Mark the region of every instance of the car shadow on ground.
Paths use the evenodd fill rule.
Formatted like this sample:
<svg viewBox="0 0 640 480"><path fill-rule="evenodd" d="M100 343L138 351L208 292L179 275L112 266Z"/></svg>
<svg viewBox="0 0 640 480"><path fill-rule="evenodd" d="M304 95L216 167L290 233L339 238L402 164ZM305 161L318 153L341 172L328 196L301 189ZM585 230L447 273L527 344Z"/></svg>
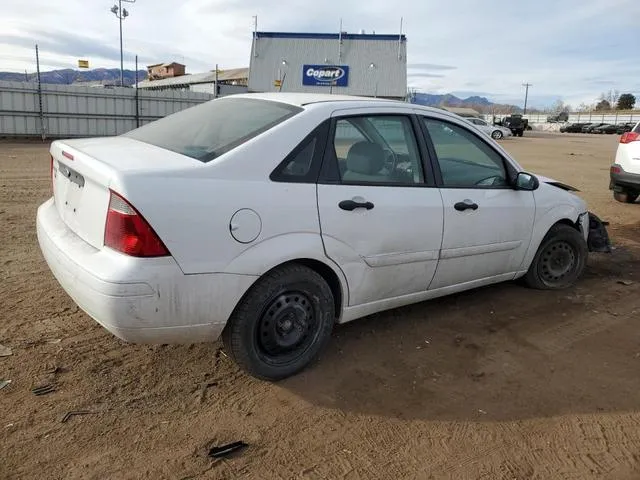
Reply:
<svg viewBox="0 0 640 480"><path fill-rule="evenodd" d="M313 367L277 384L313 404L343 411L397 418L454 421L511 421L568 414L634 411L640 403L640 377L636 374L640 363L640 330L637 325L640 307L640 254L623 247L615 250L612 255L592 254L585 276L576 287L558 292L529 290L515 283L507 283L463 293L379 314L337 327L328 350Z"/></svg>

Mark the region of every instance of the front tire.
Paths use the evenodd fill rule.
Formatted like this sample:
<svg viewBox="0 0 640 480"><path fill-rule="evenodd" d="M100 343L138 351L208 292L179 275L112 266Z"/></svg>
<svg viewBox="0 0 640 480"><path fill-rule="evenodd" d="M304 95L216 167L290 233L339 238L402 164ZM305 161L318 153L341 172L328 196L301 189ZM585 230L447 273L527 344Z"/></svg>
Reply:
<svg viewBox="0 0 640 480"><path fill-rule="evenodd" d="M499 140L503 138L503 134L501 131L497 130L496 130L492 132L491 137L495 140Z"/></svg>
<svg viewBox="0 0 640 480"><path fill-rule="evenodd" d="M572 286L581 276L585 268L588 255L587 245L582 234L573 227L563 224L557 224L551 228L543 240L524 278L525 283L531 288L547 290L559 290Z"/></svg>
<svg viewBox="0 0 640 480"><path fill-rule="evenodd" d="M328 342L335 319L335 304L331 289L322 277L310 268L297 264L288 264L266 274L251 288L236 308L223 332L222 337L227 352L236 363L249 374L262 380L277 381L298 373L314 361Z"/></svg>
<svg viewBox="0 0 640 480"><path fill-rule="evenodd" d="M627 191L618 192L614 191L613 195L615 200L622 203L634 203L637 199L639 195L639 194L635 193L631 193Z"/></svg>

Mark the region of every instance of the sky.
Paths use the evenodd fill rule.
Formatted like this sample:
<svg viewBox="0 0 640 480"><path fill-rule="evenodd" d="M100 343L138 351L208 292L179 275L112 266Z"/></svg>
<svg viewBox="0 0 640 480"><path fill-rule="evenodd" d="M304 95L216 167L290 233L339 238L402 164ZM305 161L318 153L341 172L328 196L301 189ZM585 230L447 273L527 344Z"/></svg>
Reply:
<svg viewBox="0 0 640 480"><path fill-rule="evenodd" d="M125 68L133 69L136 53L141 66L173 60L186 64L188 74L209 71L219 64L222 69L248 66L254 15L258 16L258 31L337 32L342 18L343 30L354 33L360 31L397 34L403 17L403 31L408 37L408 86L427 93L451 93L463 97L480 94L495 102L522 105L524 98L524 82L530 83L529 105L543 107L559 99L573 105L595 102L600 93L612 89L640 95L640 0L544 0L530 1L498 0L392 0L324 0L319 2L292 0L273 2L262 0L139 0L122 4L130 13L123 23L125 59ZM118 20L110 11L114 0L4 0L0 20L0 71L35 72L34 44L39 43L41 69L74 68L80 58L89 60L91 67L119 67L119 39Z"/></svg>

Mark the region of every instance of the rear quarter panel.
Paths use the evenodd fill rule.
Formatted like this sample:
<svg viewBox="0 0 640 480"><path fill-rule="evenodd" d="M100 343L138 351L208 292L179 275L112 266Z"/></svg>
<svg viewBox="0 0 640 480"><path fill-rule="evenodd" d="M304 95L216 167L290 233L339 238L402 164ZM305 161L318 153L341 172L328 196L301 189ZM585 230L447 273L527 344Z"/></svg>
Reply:
<svg viewBox="0 0 640 480"><path fill-rule="evenodd" d="M193 160L198 167L180 170L151 172L126 172L114 181L112 188L129 200L157 232L185 274L233 272L255 275L261 275L280 259L287 262L291 255L306 252L309 258L322 254L315 184L273 182L268 178L271 172L299 142L326 118L326 112L311 109L303 112L206 164ZM233 237L230 226L233 215L241 209L250 209L259 216L261 226L258 236L248 243L241 243ZM240 260L245 251L248 256ZM300 238L305 240L298 245Z"/></svg>

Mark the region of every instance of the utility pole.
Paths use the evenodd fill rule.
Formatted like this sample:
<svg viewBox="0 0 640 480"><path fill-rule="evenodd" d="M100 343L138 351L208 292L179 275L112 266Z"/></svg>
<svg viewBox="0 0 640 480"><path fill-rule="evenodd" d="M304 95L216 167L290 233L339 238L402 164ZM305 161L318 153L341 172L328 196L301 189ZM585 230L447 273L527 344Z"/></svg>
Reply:
<svg viewBox="0 0 640 480"><path fill-rule="evenodd" d="M521 85L525 87L525 99L524 104L523 115L526 115L527 103L528 97L528 93L529 87L534 86L531 84L526 82Z"/></svg>
<svg viewBox="0 0 640 480"><path fill-rule="evenodd" d="M131 3L135 3L136 0L118 0L118 5L114 5L110 10L119 20L120 46L120 87L124 86L123 73L123 46L122 25L122 21L130 14L127 10L122 8L122 2Z"/></svg>

